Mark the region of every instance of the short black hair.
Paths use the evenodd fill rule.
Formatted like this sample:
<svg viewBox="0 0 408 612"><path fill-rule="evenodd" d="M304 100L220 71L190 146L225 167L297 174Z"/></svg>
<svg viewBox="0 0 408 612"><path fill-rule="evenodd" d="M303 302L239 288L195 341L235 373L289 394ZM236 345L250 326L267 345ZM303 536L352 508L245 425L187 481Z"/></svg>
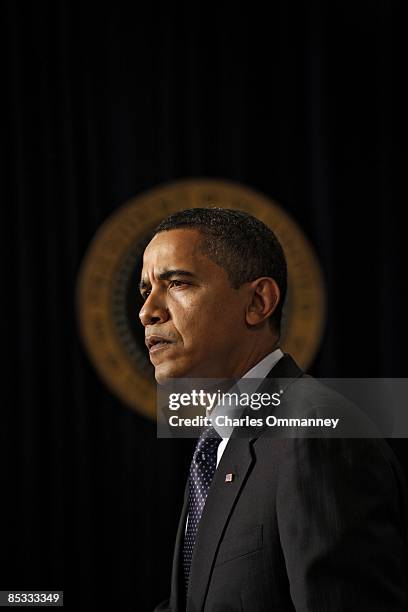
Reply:
<svg viewBox="0 0 408 612"><path fill-rule="evenodd" d="M261 221L248 213L238 210L213 207L215 208L195 208L179 211L164 219L154 230L154 234L175 229L196 229L203 234L203 252L214 262L226 271L232 287L238 289L242 284L264 276L273 278L278 285L281 296L279 302L269 321L280 331L282 311L287 289L287 265L282 247L272 230Z"/></svg>

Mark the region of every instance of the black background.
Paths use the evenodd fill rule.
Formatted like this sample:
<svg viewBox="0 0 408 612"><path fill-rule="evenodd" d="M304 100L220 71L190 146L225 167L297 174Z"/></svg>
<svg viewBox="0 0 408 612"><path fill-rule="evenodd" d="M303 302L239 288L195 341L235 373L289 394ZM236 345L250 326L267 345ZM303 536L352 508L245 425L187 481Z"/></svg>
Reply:
<svg viewBox="0 0 408 612"><path fill-rule="evenodd" d="M65 589L66 608L98 610L104 602L110 609L148 611L168 592L172 549L188 460L188 444L156 439L155 425L121 404L100 381L80 344L75 317L74 292L79 266L90 240L103 221L126 200L164 182L185 177L218 177L242 182L279 201L292 214L313 243L323 267L328 293L328 321L324 341L311 372L317 376L404 376L407 286L403 256L405 244L397 177L402 147L397 140L391 79L394 2L374 0L355 2L272 2L264 9L254 3L162 3L135 4L131 10L124 3L16 2L2 2L2 97L5 101L1 197L3 366L1 448L2 502L1 589ZM406 470L408 466L406 441L392 441Z"/></svg>

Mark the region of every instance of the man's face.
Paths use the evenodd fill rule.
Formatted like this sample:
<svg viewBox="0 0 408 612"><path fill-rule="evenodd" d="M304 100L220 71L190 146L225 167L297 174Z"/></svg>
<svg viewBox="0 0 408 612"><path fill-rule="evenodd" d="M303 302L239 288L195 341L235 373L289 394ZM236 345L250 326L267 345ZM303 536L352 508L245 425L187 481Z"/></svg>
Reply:
<svg viewBox="0 0 408 612"><path fill-rule="evenodd" d="M239 353L240 335L245 333L245 312L246 298L245 289L232 289L226 271L200 252L202 236L196 229L176 229L156 234L145 250L140 288L145 301L139 316L145 328L146 343L149 349L150 359L155 368L155 378L160 383L169 378L192 377L232 377Z"/></svg>

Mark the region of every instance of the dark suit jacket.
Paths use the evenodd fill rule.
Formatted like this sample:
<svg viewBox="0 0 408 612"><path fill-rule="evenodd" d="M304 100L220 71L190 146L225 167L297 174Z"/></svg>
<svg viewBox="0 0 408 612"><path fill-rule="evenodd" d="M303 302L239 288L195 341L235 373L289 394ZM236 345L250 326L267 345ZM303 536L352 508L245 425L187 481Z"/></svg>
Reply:
<svg viewBox="0 0 408 612"><path fill-rule="evenodd" d="M273 612L367 612L395 612L407 609L407 503L404 478L393 454L385 441L378 439L271 439L262 431L249 438L231 438L223 454L210 489L199 525L192 562L187 600L184 592L182 550L188 502L187 488L175 545L170 600L159 605L155 611L190 612ZM301 382L305 376L289 355L285 355L268 375L286 389ZM233 482L225 483L226 473L234 473Z"/></svg>

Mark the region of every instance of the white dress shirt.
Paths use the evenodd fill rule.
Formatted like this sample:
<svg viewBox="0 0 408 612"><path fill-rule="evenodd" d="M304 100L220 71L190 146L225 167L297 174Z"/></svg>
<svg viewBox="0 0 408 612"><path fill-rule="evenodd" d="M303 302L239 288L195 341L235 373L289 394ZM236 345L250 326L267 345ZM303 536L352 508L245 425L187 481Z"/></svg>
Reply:
<svg viewBox="0 0 408 612"><path fill-rule="evenodd" d="M263 379L276 364L280 360L283 355L282 351L278 348L264 357L263 359L250 369L247 373L241 377L244 378ZM222 440L219 445L217 451L217 469L223 453L229 441L229 437L222 437ZM187 513L185 529L187 529L188 519L188 515ZM225 433L226 428L222 428L222 432ZM217 431L217 427L213 428Z"/></svg>
<svg viewBox="0 0 408 612"><path fill-rule="evenodd" d="M246 378L261 379L265 378L270 371L281 358L283 354L280 348L278 348L264 357L263 359L250 369L247 373L242 376L242 378ZM217 468L223 453L229 441L229 437L222 437L222 440L217 449ZM223 428L223 433L225 433L225 428ZM215 426L214 429L218 430Z"/></svg>

